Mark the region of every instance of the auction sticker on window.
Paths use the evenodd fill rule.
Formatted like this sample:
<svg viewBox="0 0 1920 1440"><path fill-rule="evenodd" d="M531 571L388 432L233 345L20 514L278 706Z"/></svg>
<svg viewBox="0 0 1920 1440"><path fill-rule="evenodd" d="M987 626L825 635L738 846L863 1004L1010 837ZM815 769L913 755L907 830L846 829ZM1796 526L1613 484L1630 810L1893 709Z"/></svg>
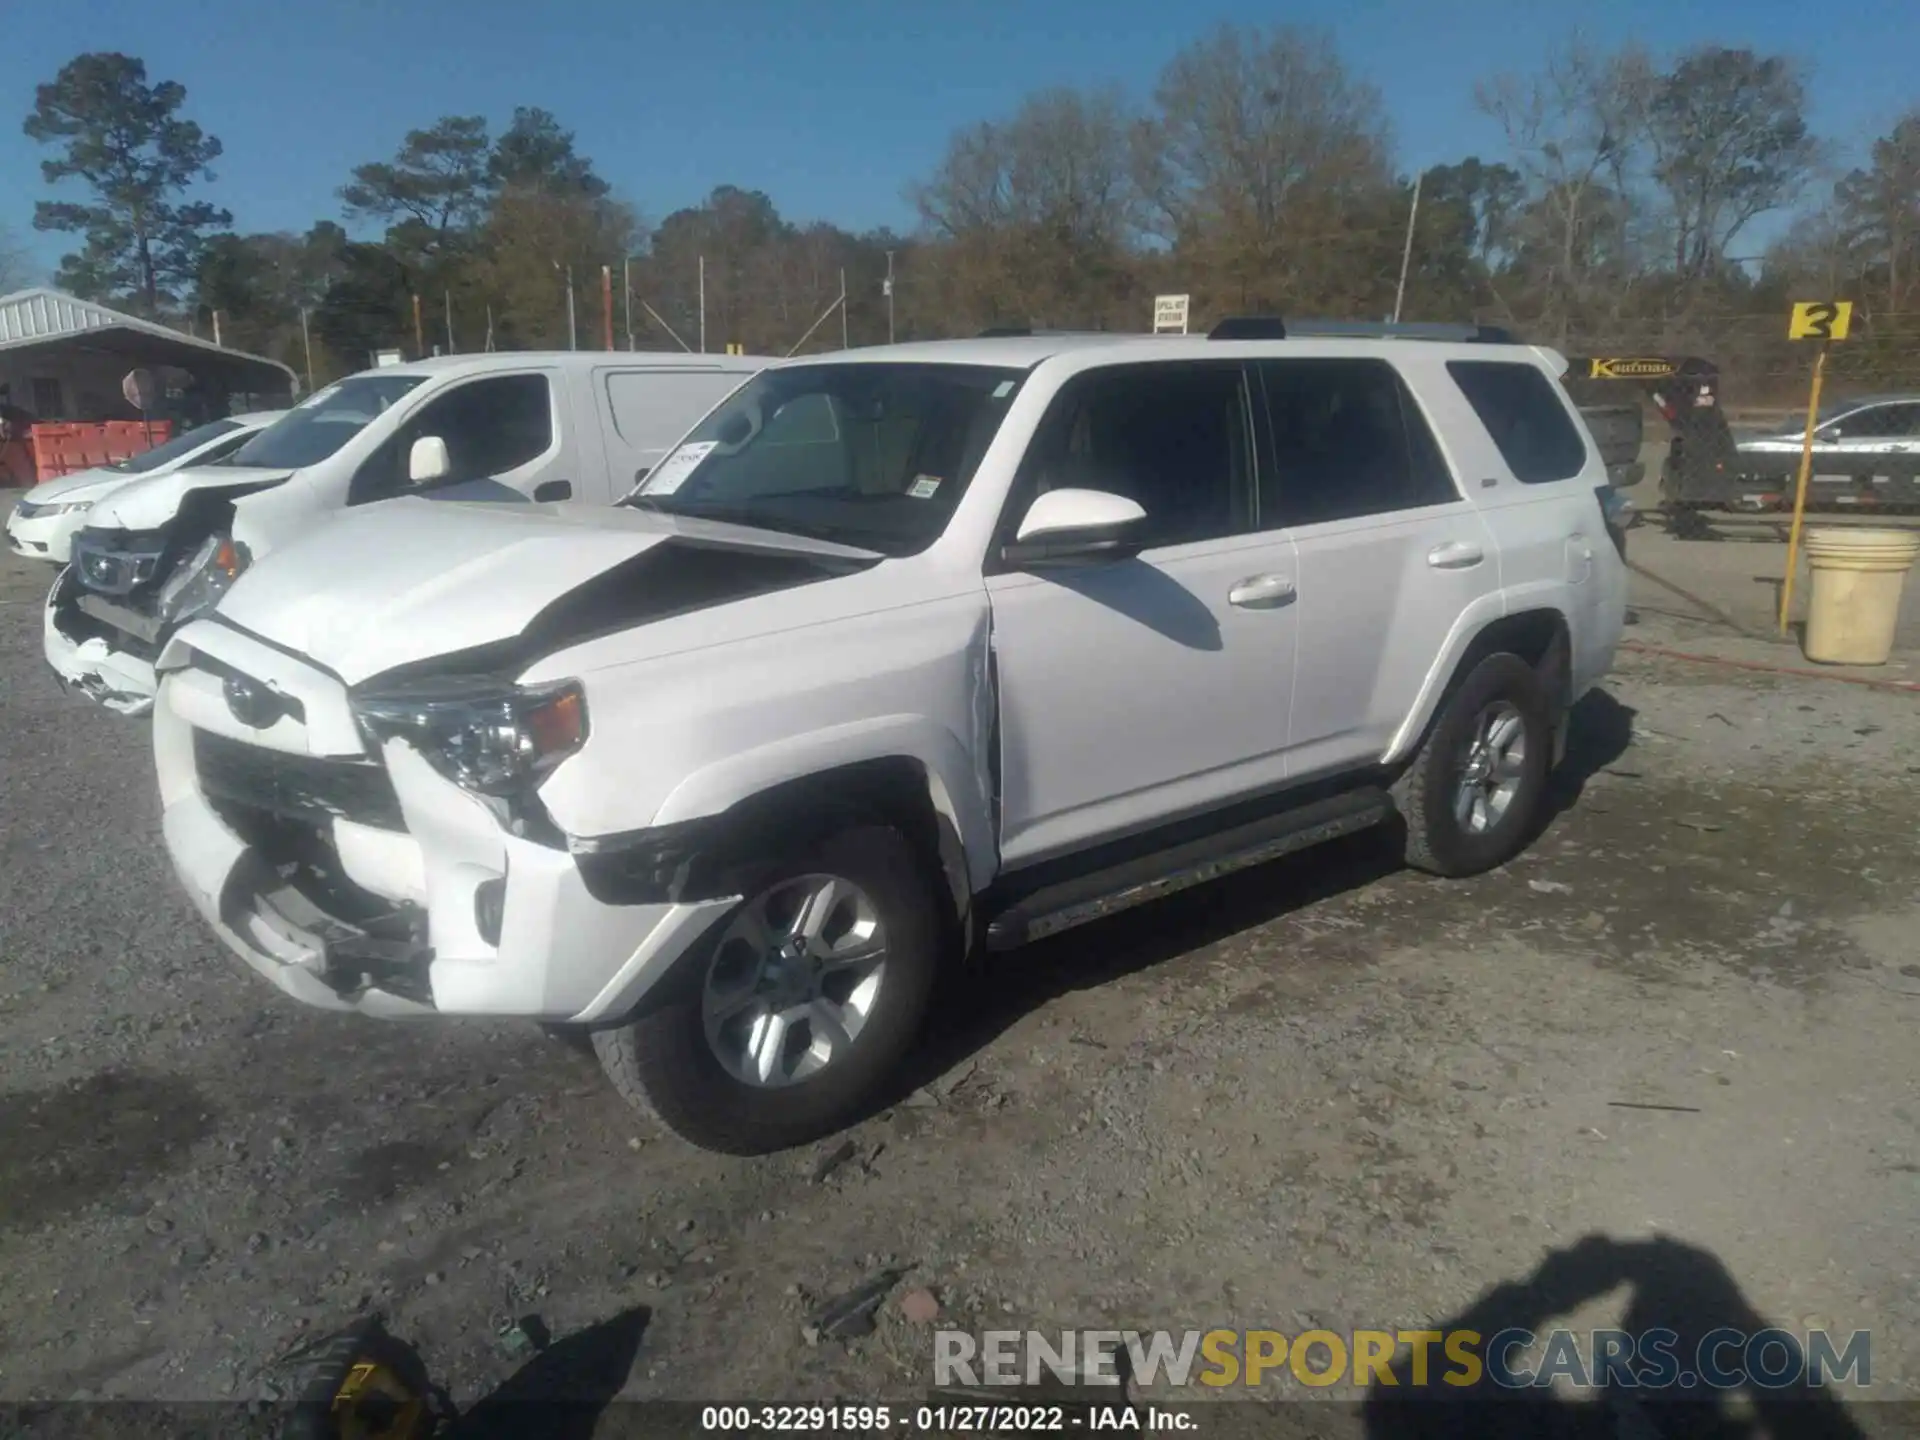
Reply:
<svg viewBox="0 0 1920 1440"><path fill-rule="evenodd" d="M683 443L658 464L650 474L641 490L645 494L670 494L677 490L690 474L715 447L717 442L704 441Z"/></svg>
<svg viewBox="0 0 1920 1440"><path fill-rule="evenodd" d="M909 485L907 493L914 498L932 498L938 491L942 483L942 478L920 473Z"/></svg>

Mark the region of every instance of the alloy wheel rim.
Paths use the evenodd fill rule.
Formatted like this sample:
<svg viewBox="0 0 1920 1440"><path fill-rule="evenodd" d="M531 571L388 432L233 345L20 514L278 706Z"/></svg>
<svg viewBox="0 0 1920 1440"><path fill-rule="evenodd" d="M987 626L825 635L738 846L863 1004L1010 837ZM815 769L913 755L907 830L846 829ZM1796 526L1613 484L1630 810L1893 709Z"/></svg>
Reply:
<svg viewBox="0 0 1920 1440"><path fill-rule="evenodd" d="M845 1056L871 1018L885 979L887 952L885 931L870 895L843 877L815 873L782 880L740 906L722 934L707 969L702 998L703 1029L712 1054L735 1080L754 1088L781 1088L812 1078Z"/></svg>
<svg viewBox="0 0 1920 1440"><path fill-rule="evenodd" d="M1501 700L1482 708L1471 729L1453 801L1454 819L1467 834L1482 835L1497 827L1508 813L1524 781L1526 757L1526 725L1520 710L1510 702Z"/></svg>

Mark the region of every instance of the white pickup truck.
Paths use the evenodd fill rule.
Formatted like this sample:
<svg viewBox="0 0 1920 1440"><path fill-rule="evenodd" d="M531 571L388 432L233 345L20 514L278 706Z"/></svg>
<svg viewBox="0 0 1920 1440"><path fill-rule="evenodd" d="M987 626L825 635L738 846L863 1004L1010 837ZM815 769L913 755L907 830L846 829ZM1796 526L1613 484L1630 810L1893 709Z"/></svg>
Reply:
<svg viewBox="0 0 1920 1440"><path fill-rule="evenodd" d="M360 372L317 391L215 466L186 468L129 483L94 506L46 603L43 628L45 657L62 683L123 714L150 710L155 686L153 663L167 635L186 619L210 609L245 568L331 513L405 495L436 494L608 504L626 494L707 411L769 361L757 357L593 352L465 354Z"/></svg>

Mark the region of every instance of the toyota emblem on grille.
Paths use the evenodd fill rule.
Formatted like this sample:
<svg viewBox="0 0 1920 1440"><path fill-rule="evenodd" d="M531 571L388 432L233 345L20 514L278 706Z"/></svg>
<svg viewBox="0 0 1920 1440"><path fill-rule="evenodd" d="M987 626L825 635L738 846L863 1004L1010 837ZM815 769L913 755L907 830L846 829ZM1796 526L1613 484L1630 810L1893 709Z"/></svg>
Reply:
<svg viewBox="0 0 1920 1440"><path fill-rule="evenodd" d="M96 584L105 585L114 583L117 578L117 564L111 557L90 555L85 557L84 566L87 578Z"/></svg>
<svg viewBox="0 0 1920 1440"><path fill-rule="evenodd" d="M244 677L232 676L224 681L223 692L227 708L236 721L251 728L264 728L279 718L280 710L276 699L267 689Z"/></svg>

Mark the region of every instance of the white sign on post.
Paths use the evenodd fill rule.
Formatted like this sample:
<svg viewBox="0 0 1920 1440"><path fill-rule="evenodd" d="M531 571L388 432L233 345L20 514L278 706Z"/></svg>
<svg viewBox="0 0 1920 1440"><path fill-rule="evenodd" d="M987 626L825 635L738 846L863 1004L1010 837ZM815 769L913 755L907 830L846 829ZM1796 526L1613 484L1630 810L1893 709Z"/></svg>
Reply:
<svg viewBox="0 0 1920 1440"><path fill-rule="evenodd" d="M1185 294L1156 296L1154 302L1154 319L1153 330L1155 334L1168 333L1187 334L1190 296Z"/></svg>

